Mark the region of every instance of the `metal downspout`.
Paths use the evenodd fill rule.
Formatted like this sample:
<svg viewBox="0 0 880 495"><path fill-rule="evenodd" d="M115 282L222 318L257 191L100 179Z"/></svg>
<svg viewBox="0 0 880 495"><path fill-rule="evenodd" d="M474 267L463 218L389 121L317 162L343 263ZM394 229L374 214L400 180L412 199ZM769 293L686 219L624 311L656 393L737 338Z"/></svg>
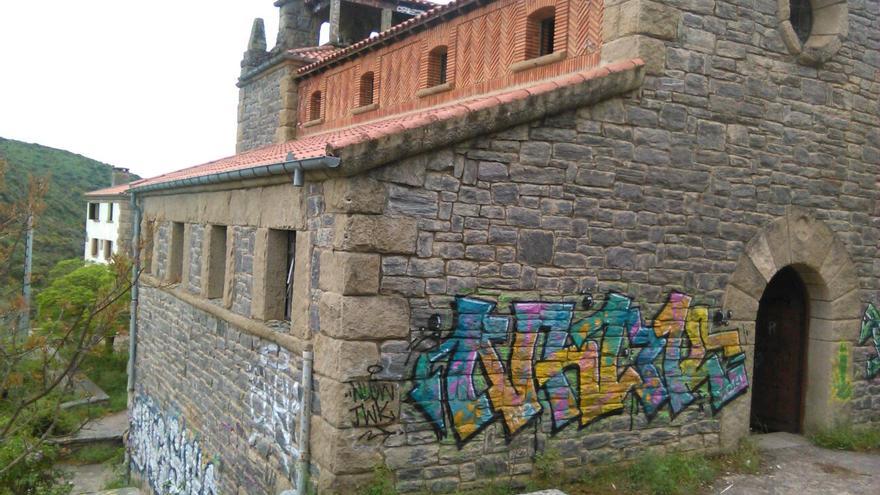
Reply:
<svg viewBox="0 0 880 495"><path fill-rule="evenodd" d="M310 429L312 386L312 373L313 355L312 351L303 351L303 358L302 385L303 394L302 401L301 418L299 427L300 456L298 466L298 474L296 482L296 495L306 495L306 489L309 473L310 441Z"/></svg>
<svg viewBox="0 0 880 495"><path fill-rule="evenodd" d="M135 364L137 344L137 330L138 288L139 261L140 215L135 194L132 190L130 203L132 211L133 221L131 248L132 261L130 317L129 338L129 357L127 365L127 407L130 412L134 404ZM126 432L124 460L127 480L131 480L131 453L127 445L128 441Z"/></svg>
<svg viewBox="0 0 880 495"><path fill-rule="evenodd" d="M132 396L134 391L135 381L135 364L137 345L137 315L139 291L138 282L140 267L139 253L140 249L139 243L140 239L140 211L137 204L136 194L131 191L131 207L133 215L133 229L131 250L132 260L131 287L130 321L129 336L129 356L127 369L128 379L127 386L129 407L132 407Z"/></svg>

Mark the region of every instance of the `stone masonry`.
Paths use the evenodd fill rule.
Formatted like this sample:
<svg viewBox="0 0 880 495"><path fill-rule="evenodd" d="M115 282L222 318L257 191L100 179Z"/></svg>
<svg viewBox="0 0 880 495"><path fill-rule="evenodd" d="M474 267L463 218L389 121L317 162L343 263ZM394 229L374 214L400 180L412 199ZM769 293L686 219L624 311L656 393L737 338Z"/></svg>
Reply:
<svg viewBox="0 0 880 495"><path fill-rule="evenodd" d="M305 441L310 447L309 480L319 493L351 493L381 465L389 469L400 492L463 490L497 479L522 481L533 473L537 454L556 451L567 468L630 461L651 451L711 451L729 448L748 432L757 309L762 290L781 267L793 266L808 288L810 302L804 429L816 429L841 418L859 422L880 422L880 378L869 373L879 344L859 334L874 323L867 308L880 302L880 187L880 35L878 2L848 1L848 38L824 66L804 66L780 38L777 0L752 1L606 1L604 60L615 54L643 57L649 66L641 88L628 94L500 130L485 121L486 133L346 177L344 159L338 175L307 173L305 187L296 188L285 178L200 188L143 199L145 225L155 221L153 268L141 291L137 369L139 411L137 473L154 490L168 479L160 455L171 440L186 442L200 453L190 480L210 493L277 493L296 484L296 461ZM207 300L197 291L160 283L166 273L172 221L187 223L190 258L183 271L187 287L205 286L204 270L207 225L229 225L226 278L228 301ZM267 281L286 270L274 263L266 228L298 231L290 327L264 318ZM297 438L302 350L315 355L310 439ZM269 125L248 140L272 140Z"/></svg>

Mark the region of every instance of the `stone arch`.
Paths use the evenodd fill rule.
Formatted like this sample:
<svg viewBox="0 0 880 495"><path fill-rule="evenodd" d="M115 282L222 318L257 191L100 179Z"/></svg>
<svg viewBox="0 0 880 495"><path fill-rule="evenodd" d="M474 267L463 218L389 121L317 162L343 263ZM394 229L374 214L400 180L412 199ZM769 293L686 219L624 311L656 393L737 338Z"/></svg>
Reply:
<svg viewBox="0 0 880 495"><path fill-rule="evenodd" d="M748 377L752 378L756 320L760 299L769 282L777 272L788 265L795 269L807 287L809 304L807 339L806 384L803 419L804 431L809 432L831 425L846 412L846 390L841 390L841 384L850 383L853 377L851 351L859 335L862 308L857 270L844 244L824 222L816 218L807 208L789 207L783 216L759 231L747 244L727 285L722 307L732 312L731 325L740 328L746 354ZM749 432L751 392L744 399L735 401L722 411L722 447L731 447Z"/></svg>

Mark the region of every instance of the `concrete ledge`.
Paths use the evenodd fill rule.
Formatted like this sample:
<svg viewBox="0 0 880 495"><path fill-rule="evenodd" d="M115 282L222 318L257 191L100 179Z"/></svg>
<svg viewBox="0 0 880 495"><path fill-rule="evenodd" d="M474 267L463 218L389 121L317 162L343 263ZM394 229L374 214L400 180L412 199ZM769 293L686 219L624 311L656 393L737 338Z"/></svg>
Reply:
<svg viewBox="0 0 880 495"><path fill-rule="evenodd" d="M415 93L417 97L421 98L448 91L454 88L454 83L445 83L430 87L419 90Z"/></svg>
<svg viewBox="0 0 880 495"><path fill-rule="evenodd" d="M300 340L287 334L281 333L262 323L237 314L229 310L214 304L209 301L193 295L181 289L177 286L162 285L157 279L149 275L142 274L139 282L150 288L160 290L173 296L188 304L217 318L221 319L243 331L252 335L275 343L289 351L298 354L311 348L311 344Z"/></svg>
<svg viewBox="0 0 880 495"><path fill-rule="evenodd" d="M551 64L565 59L567 54L566 50L561 50L549 54L511 64L509 68L513 73L524 71L533 68Z"/></svg>
<svg viewBox="0 0 880 495"><path fill-rule="evenodd" d="M375 103L367 105L361 106L352 109L351 112L352 115L356 115L368 112L375 110L379 107L379 103Z"/></svg>

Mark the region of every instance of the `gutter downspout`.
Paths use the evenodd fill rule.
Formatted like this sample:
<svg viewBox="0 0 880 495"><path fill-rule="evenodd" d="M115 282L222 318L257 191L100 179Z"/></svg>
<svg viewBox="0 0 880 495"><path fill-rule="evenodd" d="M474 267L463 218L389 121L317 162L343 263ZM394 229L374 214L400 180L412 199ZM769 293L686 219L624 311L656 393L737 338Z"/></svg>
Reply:
<svg viewBox="0 0 880 495"><path fill-rule="evenodd" d="M301 417L299 428L300 454L297 470L298 474L296 482L296 495L306 495L306 489L309 472L310 444L310 425L312 390L312 375L313 351L303 351L302 391L303 390Z"/></svg>
<svg viewBox="0 0 880 495"><path fill-rule="evenodd" d="M139 252L140 224L141 226L140 214L135 193L131 191L131 198L130 202L133 216L133 228L131 249L132 259L130 316L129 339L129 357L127 365L127 403L128 409L130 412L134 404L135 365L137 346L137 316L139 292L138 279L140 268ZM131 454L126 444L125 455L126 478L130 480L131 472Z"/></svg>

